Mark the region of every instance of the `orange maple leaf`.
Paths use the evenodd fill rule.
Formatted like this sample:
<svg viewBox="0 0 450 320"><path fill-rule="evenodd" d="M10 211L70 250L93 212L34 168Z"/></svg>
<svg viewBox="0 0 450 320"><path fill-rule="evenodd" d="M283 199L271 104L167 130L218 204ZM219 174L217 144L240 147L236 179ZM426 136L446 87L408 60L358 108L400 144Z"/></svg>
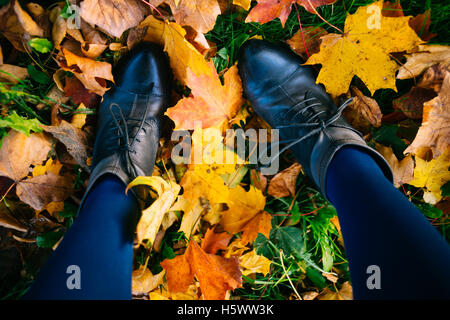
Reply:
<svg viewBox="0 0 450 320"><path fill-rule="evenodd" d="M241 82L236 65L230 68L224 75L224 86L221 82L211 60L208 64L211 71L211 75L203 74L197 75L188 68L187 73L187 84L192 91L190 97L181 99L174 107L168 109L165 114L171 118L176 124L175 130L191 130L195 129L195 125L200 121L203 129L212 127L223 128L227 127L229 122L236 114L243 103Z"/></svg>
<svg viewBox="0 0 450 320"><path fill-rule="evenodd" d="M183 255L170 260L164 260L160 265L165 269L169 290L172 292L183 292L187 290L195 275L199 282L201 290L206 300L224 300L226 292L242 286L242 276L239 265L239 259L235 257L228 258L206 253L195 241L191 241L188 247Z"/></svg>
<svg viewBox="0 0 450 320"><path fill-rule="evenodd" d="M251 10L245 21L246 22L258 22L263 24L272 20L276 18L279 18L283 26L287 20L292 9L292 4L296 3L304 7L308 12L313 13L317 13L316 8L323 5L327 5L336 2L336 0L258 0L258 4Z"/></svg>
<svg viewBox="0 0 450 320"><path fill-rule="evenodd" d="M208 229L205 234L204 238L202 242L201 247L205 252L211 254L215 254L218 250L222 250L226 249L230 240L233 236L232 234L228 234L227 232L217 233L214 232L213 229Z"/></svg>

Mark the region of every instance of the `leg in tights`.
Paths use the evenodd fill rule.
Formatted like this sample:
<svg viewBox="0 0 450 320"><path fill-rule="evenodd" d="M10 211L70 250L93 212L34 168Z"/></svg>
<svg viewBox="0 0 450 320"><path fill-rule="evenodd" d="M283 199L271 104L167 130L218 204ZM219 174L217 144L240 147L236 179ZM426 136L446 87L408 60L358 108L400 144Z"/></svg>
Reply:
<svg viewBox="0 0 450 320"><path fill-rule="evenodd" d="M139 214L137 201L131 194L125 195L125 185L118 179L111 175L105 175L91 190L84 202L75 221L40 273L25 297L27 299L131 299L131 281L134 231ZM67 282L71 288L75 282L71 276L75 274L74 269L67 269L72 265L78 266L80 273L80 289L68 289Z"/></svg>
<svg viewBox="0 0 450 320"><path fill-rule="evenodd" d="M327 195L337 210L341 226L349 264L355 299L420 299L435 298L446 299L450 298L450 247L444 239L409 200L387 180L374 160L366 153L355 148L345 147L336 154L329 167L326 183ZM374 264L380 268L381 289L367 289L367 279L375 272L366 268Z"/></svg>

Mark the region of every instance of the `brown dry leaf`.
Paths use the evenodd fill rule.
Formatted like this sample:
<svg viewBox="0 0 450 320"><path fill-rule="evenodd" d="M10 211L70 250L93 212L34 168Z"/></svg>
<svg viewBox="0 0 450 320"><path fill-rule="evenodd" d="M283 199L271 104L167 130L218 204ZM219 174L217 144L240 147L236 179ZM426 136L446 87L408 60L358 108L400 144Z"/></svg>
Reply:
<svg viewBox="0 0 450 320"><path fill-rule="evenodd" d="M93 60L89 58L79 56L64 48L62 50L65 60L66 61L60 61L61 68L67 71L71 71L83 84L87 89L101 96L107 91L105 80L114 81L111 64L104 62ZM101 84L98 80L102 81Z"/></svg>
<svg viewBox="0 0 450 320"><path fill-rule="evenodd" d="M257 169L251 169L250 173L251 177L251 184L255 187L263 192L264 192L267 186L267 179L261 172L256 170Z"/></svg>
<svg viewBox="0 0 450 320"><path fill-rule="evenodd" d="M349 282L347 281L342 285L341 289L337 292L335 292L329 289L330 288L325 288L321 293L318 298L320 300L353 300L353 293L352 288Z"/></svg>
<svg viewBox="0 0 450 320"><path fill-rule="evenodd" d="M408 93L392 101L393 108L402 112L409 118L414 119L422 119L423 103L432 99L436 96L435 92L432 90L414 86Z"/></svg>
<svg viewBox="0 0 450 320"><path fill-rule="evenodd" d="M241 82L236 65L230 68L224 75L224 84L223 86L218 76L212 61L209 64L211 75L203 75L197 76L189 67L187 74L187 84L191 90L191 97L184 98L178 102L175 106L168 109L165 114L171 118L175 123L175 130L188 130L195 129L195 122L201 121L202 128L208 128L213 127L222 129L227 127L242 105L244 101L242 97L242 87Z"/></svg>
<svg viewBox="0 0 450 320"><path fill-rule="evenodd" d="M302 168L300 164L294 163L293 165L277 174L270 180L268 190L268 194L276 198L279 198L289 196L295 196L295 189L297 178Z"/></svg>
<svg viewBox="0 0 450 320"><path fill-rule="evenodd" d="M141 1L135 0L85 0L80 3L80 15L84 20L92 25L96 25L110 35L117 38L121 37L122 33L128 29L137 26L144 18L147 12L146 8Z"/></svg>
<svg viewBox="0 0 450 320"><path fill-rule="evenodd" d="M64 104L68 101L69 101L70 97L66 96L61 90L59 90L58 86L53 86L51 90L47 93L47 97L49 98L50 102L51 105L55 105ZM36 107L39 111L40 110L45 107L47 107L47 104L43 103L39 103Z"/></svg>
<svg viewBox="0 0 450 320"><path fill-rule="evenodd" d="M154 276L147 267L141 265L139 269L132 271L132 295L139 295L146 294L155 289L164 282L163 281L165 273L164 270Z"/></svg>
<svg viewBox="0 0 450 320"><path fill-rule="evenodd" d="M353 101L343 113L346 119L356 128L364 132L371 129L369 127L377 127L381 126L382 114L378 104L375 99L363 95L363 94L360 90L355 87L352 87L352 91L354 95Z"/></svg>
<svg viewBox="0 0 450 320"><path fill-rule="evenodd" d="M25 79L29 76L26 68L23 68L18 66L7 64L0 64L0 79L11 83L16 84L21 80Z"/></svg>
<svg viewBox="0 0 450 320"><path fill-rule="evenodd" d="M162 45L169 56L171 66L176 78L184 84L186 85L187 72L188 68L197 76L211 74L211 69L200 52L190 43L186 39L186 30L179 25L178 24L166 21L161 21L150 15L140 24L136 31L138 33L142 33L144 29L146 31L144 41L154 42Z"/></svg>
<svg viewBox="0 0 450 320"><path fill-rule="evenodd" d="M89 142L88 143L89 138L86 132L76 128L66 121L62 120L60 124L55 126L44 126L43 130L51 134L59 141L65 146L68 152L77 162L81 166L85 169L89 171L89 166L87 162L88 159L91 155L91 148Z"/></svg>
<svg viewBox="0 0 450 320"><path fill-rule="evenodd" d="M217 17L221 12L217 0L152 0L148 1L154 6L158 6L162 3L166 3L170 6L174 19L179 25L186 26L190 26L199 33L206 33L213 28Z"/></svg>
<svg viewBox="0 0 450 320"><path fill-rule="evenodd" d="M101 97L85 88L85 86L75 77L66 77L65 81L64 90L65 96L70 97L75 104L84 104L88 108L95 108L99 105Z"/></svg>
<svg viewBox="0 0 450 320"><path fill-rule="evenodd" d="M294 52L301 56L305 58L307 57L305 48L305 44L309 55L320 52L321 39L319 38L329 33L321 27L308 26L303 29L303 38L301 31L296 32L293 37L286 41Z"/></svg>
<svg viewBox="0 0 450 320"><path fill-rule="evenodd" d="M43 37L44 35L44 30L40 27L38 25L30 16L27 12L23 10L19 3L19 1L15 0L14 3L14 11L20 24L27 34L34 36Z"/></svg>
<svg viewBox="0 0 450 320"><path fill-rule="evenodd" d="M419 45L418 52L412 54L407 56L407 62L402 66L401 66L397 75L397 79L403 79L412 78L418 76L428 68L436 64L443 62L448 65L450 62L450 46L438 45Z"/></svg>
<svg viewBox="0 0 450 320"><path fill-rule="evenodd" d="M418 131L414 140L403 153L406 154L411 153L416 154L420 148L430 148L433 154L433 158L436 158L444 152L450 145L450 107L450 73L447 73L438 96L431 100L424 103L422 124Z"/></svg>
<svg viewBox="0 0 450 320"><path fill-rule="evenodd" d="M245 21L246 22L258 22L263 24L272 20L279 17L283 27L292 9L292 4L295 3L302 6L311 13L317 13L316 8L323 5L327 5L336 2L336 0L258 0L258 4L251 10Z"/></svg>
<svg viewBox="0 0 450 320"><path fill-rule="evenodd" d="M206 253L211 254L215 254L219 250L225 250L228 246L229 241L230 241L233 236L232 234L228 234L227 232L217 233L214 232L213 229L208 229L205 234L204 238L202 242L201 247Z"/></svg>
<svg viewBox="0 0 450 320"><path fill-rule="evenodd" d="M417 85L417 87L434 90L435 92L439 92L446 74L450 72L450 59L446 62L442 62L439 64L434 65L426 70L422 77Z"/></svg>
<svg viewBox="0 0 450 320"><path fill-rule="evenodd" d="M395 155L391 147L387 147L380 144L376 144L376 148L383 156L389 164L393 172L394 176L394 186L397 188L403 184L408 183L413 179L414 171L414 161L411 154L399 161Z"/></svg>
<svg viewBox="0 0 450 320"><path fill-rule="evenodd" d="M269 238L270 231L272 227L271 221L272 217L268 212L263 211L250 220L244 227L242 236L241 240L242 244L246 245L246 244L251 243L256 239L258 234L261 233L267 238Z"/></svg>
<svg viewBox="0 0 450 320"><path fill-rule="evenodd" d="M20 232L25 232L28 230L19 221L10 214L8 209L3 201L2 201L0 205L0 226L4 228L12 229L16 230Z"/></svg>

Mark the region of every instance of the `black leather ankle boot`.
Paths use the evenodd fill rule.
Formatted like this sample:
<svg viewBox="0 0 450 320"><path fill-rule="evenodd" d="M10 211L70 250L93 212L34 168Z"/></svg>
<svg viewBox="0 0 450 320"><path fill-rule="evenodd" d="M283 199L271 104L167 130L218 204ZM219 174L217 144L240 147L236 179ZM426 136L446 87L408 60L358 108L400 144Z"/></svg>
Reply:
<svg viewBox="0 0 450 320"><path fill-rule="evenodd" d="M303 60L287 47L273 44L260 40L253 39L248 41L240 49L238 67L242 80L245 93L256 112L273 128L279 129L280 139L287 145L280 153L286 149L291 148L305 171L317 186L323 195L327 198L325 189L327 169L335 153L344 146L353 146L363 150L372 156L389 180L393 181L393 174L386 160L376 151L368 146L359 132L349 125L341 114L343 109L352 101L346 101L343 105L337 108L322 86L317 84L310 66L302 66Z"/></svg>
<svg viewBox="0 0 450 320"><path fill-rule="evenodd" d="M98 110L98 118L96 138L93 153L92 171L86 195L100 177L106 174L110 174L117 177L127 185L131 181L138 176L148 176L152 174L159 143L161 118L169 104L171 76L168 60L160 47L149 43L144 43L135 48L119 61L114 70L115 86L106 93ZM139 200L145 200L139 189L131 190Z"/></svg>

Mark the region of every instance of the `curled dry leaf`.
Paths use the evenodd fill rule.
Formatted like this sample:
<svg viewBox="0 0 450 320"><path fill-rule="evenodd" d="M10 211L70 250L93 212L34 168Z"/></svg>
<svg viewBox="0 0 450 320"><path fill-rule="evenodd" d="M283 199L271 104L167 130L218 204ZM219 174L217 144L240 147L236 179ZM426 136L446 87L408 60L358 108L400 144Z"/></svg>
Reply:
<svg viewBox="0 0 450 320"><path fill-rule="evenodd" d="M117 38L121 37L122 33L130 28L137 26L144 18L147 11L146 8L141 1L135 0L85 0L80 3L80 15L84 20L92 25L96 25L110 35Z"/></svg>
<svg viewBox="0 0 450 320"><path fill-rule="evenodd" d="M258 189L264 192L267 186L267 179L261 172L256 170L257 169L251 169L250 173L251 179L251 184Z"/></svg>
<svg viewBox="0 0 450 320"><path fill-rule="evenodd" d="M381 9L383 1L379 1L367 6L360 6L355 13L347 16L343 35L333 34L324 35L321 40L320 52L311 56L305 64L323 64L316 82L324 84L328 93L335 97L347 92L354 75L358 76L366 85L371 93L378 89L389 88L396 90L395 73L398 67L396 62L389 57L392 52L410 51L423 42L408 25L409 17L380 17L380 28L375 28L367 22L371 20L372 11L368 10L369 6Z"/></svg>
<svg viewBox="0 0 450 320"><path fill-rule="evenodd" d="M442 154L450 145L450 107L450 73L447 73L438 96L431 100L423 104L423 115L422 124L418 131L414 140L403 153L407 154L409 153L418 154L419 149L424 147L431 149L434 158L436 158Z"/></svg>
<svg viewBox="0 0 450 320"><path fill-rule="evenodd" d="M371 127L379 127L381 124L382 116L383 116L378 104L375 99L368 97L363 95L361 91L355 87L352 87L352 90L355 95L351 104L344 110L343 114L347 121L354 127L360 131L364 133L370 132Z"/></svg>
<svg viewBox="0 0 450 320"><path fill-rule="evenodd" d="M81 166L86 170L90 170L87 162L91 155L91 148L88 140L89 140L88 134L86 132L76 128L66 121L62 120L59 125L51 126L44 126L43 130L51 134L56 139L62 143L66 148L68 152L77 162Z"/></svg>
<svg viewBox="0 0 450 320"><path fill-rule="evenodd" d="M413 179L414 171L414 161L411 155L407 156L400 161L396 157L391 147L387 147L380 144L376 144L376 148L383 156L389 164L393 172L394 176L394 186L398 188L403 184L408 183Z"/></svg>
<svg viewBox="0 0 450 320"><path fill-rule="evenodd" d="M105 80L114 81L112 73L112 68L111 64L94 60L76 55L64 48L62 50L65 60L66 61L60 61L61 68L67 71L73 72L77 78L81 81L86 88L96 94L102 96L107 90ZM98 80L103 80L103 86Z"/></svg>
<svg viewBox="0 0 450 320"><path fill-rule="evenodd" d="M450 73L450 58L449 60L442 62L438 64L434 65L426 70L422 77L417 85L417 87L434 90L435 92L439 92L441 88L444 79L447 73Z"/></svg>
<svg viewBox="0 0 450 320"><path fill-rule="evenodd" d="M165 274L164 270L154 276L147 267L141 265L139 269L132 271L132 295L139 295L146 294L155 289L163 283L164 276Z"/></svg>
<svg viewBox="0 0 450 320"><path fill-rule="evenodd" d="M212 29L216 21L217 16L221 13L219 5L217 0L151 0L149 1L153 6L158 6L162 3L167 3L170 7L175 20L179 25L186 26L184 25L190 26L199 33L206 33Z"/></svg>
<svg viewBox="0 0 450 320"><path fill-rule="evenodd" d="M302 168L300 164L294 163L293 165L277 174L270 180L268 190L268 194L276 198L279 198L289 196L295 196L295 189L297 178Z"/></svg>
<svg viewBox="0 0 450 320"><path fill-rule="evenodd" d="M126 190L141 185L145 185L150 187L156 191L158 198L147 208L143 211L137 227L137 241L140 245L144 240L148 240L151 246L153 246L156 236L161 226L164 217L170 210L172 205L175 201L181 188L179 185L173 182L167 182L162 178L158 176L153 176L149 177L138 177L135 179L128 185Z"/></svg>
<svg viewBox="0 0 450 320"><path fill-rule="evenodd" d="M412 78L418 76L428 68L436 64L443 62L450 63L450 46L438 45L420 45L418 51L407 56L407 61L399 70L397 75L397 79L403 79Z"/></svg>

